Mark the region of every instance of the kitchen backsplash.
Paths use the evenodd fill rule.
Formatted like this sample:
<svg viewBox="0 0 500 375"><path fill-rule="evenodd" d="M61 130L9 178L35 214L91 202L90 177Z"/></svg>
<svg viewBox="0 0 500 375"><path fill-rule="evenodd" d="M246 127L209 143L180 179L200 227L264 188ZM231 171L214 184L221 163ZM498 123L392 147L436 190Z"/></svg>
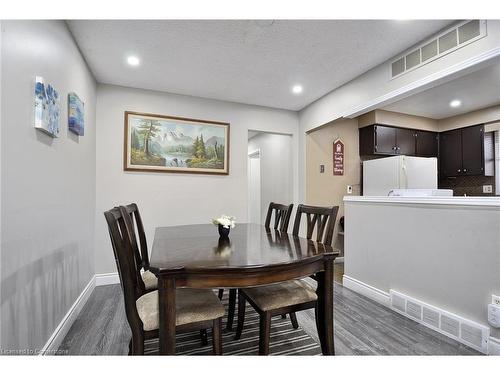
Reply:
<svg viewBox="0 0 500 375"><path fill-rule="evenodd" d="M448 178L444 178L439 180L439 189L452 189L454 193L454 196L464 196L465 193L468 196L495 196L495 177L477 176L458 176L460 177ZM483 185L492 185L492 193L483 193Z"/></svg>

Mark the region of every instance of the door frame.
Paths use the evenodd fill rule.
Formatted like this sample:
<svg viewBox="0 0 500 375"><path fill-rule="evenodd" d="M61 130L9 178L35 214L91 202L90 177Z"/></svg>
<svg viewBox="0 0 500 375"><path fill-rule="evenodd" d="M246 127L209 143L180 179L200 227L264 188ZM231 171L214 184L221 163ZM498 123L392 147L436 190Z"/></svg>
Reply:
<svg viewBox="0 0 500 375"><path fill-rule="evenodd" d="M251 159L259 158L259 174L261 174L260 167L261 152L260 148L248 152L247 157L247 185L248 189L247 200L247 210L248 222L252 221L251 220L251 206L250 202L251 198L251 191L250 187L251 175L250 176L251 171L251 167L250 165ZM261 201L262 187L262 183L259 175L259 180L260 184L259 188L260 192L259 195ZM262 211L261 213L262 206L262 202L259 202L259 211L260 215L259 216L261 222Z"/></svg>

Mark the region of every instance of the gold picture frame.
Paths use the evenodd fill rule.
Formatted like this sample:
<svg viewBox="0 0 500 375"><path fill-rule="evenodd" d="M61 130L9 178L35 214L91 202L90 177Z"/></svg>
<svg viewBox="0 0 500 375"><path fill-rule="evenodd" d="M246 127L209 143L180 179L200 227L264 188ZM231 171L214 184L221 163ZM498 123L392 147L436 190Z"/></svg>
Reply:
<svg viewBox="0 0 500 375"><path fill-rule="evenodd" d="M124 171L179 173L211 174L228 175L229 171L230 124L225 122L213 121L136 112L125 111L124 122Z"/></svg>

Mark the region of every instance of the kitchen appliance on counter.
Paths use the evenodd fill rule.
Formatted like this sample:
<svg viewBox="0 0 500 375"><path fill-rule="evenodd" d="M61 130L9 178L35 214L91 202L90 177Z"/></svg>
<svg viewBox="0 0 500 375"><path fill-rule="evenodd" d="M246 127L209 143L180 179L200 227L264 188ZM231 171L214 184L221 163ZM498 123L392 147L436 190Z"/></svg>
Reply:
<svg viewBox="0 0 500 375"><path fill-rule="evenodd" d="M407 197L442 197L444 196L449 197L453 196L453 190L449 189L394 189L389 192L388 196Z"/></svg>
<svg viewBox="0 0 500 375"><path fill-rule="evenodd" d="M437 158L414 157L401 155L396 156L364 161L363 164L363 196L388 196L391 191L405 189L426 189L437 190L438 182Z"/></svg>

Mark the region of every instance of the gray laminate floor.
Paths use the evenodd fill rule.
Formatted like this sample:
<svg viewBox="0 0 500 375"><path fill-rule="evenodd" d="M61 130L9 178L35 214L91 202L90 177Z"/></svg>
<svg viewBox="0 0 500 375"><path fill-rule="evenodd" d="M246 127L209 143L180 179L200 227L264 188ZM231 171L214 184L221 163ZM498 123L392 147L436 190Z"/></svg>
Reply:
<svg viewBox="0 0 500 375"><path fill-rule="evenodd" d="M343 287L338 283L334 284L335 349L337 355L479 355L479 353L469 348L400 315L381 305ZM111 355L127 355L130 336L124 310L122 293L119 285L96 287L87 303L65 338L60 349L71 355L90 355L94 354ZM313 310L297 313L300 326L318 342Z"/></svg>

